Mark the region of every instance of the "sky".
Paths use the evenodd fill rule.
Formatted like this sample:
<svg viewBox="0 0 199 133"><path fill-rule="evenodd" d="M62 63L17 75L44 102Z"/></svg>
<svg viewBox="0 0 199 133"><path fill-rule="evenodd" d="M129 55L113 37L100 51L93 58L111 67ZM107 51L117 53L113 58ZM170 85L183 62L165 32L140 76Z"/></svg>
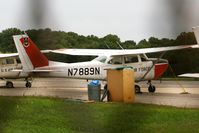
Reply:
<svg viewBox="0 0 199 133"><path fill-rule="evenodd" d="M114 34L120 37L121 41L129 40L133 40L138 42L143 39L148 39L149 37L166 38L171 38L175 39L181 32L189 32L193 26L199 26L199 13L197 13L199 9L199 0L0 0L0 31L10 28L16 27L22 30L45 28L50 28L53 30L59 30L68 32L70 31L75 32L81 35L94 35L100 37L106 36L108 34Z"/></svg>

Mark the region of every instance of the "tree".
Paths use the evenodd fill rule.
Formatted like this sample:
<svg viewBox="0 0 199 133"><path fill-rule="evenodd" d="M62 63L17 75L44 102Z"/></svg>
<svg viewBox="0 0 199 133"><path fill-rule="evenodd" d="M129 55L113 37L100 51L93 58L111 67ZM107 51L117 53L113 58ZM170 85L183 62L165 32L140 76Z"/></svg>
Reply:
<svg viewBox="0 0 199 133"><path fill-rule="evenodd" d="M136 42L132 40L128 40L122 43L122 47L125 49L131 49L135 48L136 44Z"/></svg>
<svg viewBox="0 0 199 133"><path fill-rule="evenodd" d="M120 49L120 46L119 48L118 43L121 44L120 38L116 35L115 35L110 34L102 38L102 41L108 45L111 49Z"/></svg>
<svg viewBox="0 0 199 133"><path fill-rule="evenodd" d="M193 32L187 32L189 33L183 32L176 38L175 44L178 45L183 45L187 44L185 45L192 44L196 44L197 43L196 40L195 36Z"/></svg>
<svg viewBox="0 0 199 133"><path fill-rule="evenodd" d="M1 34L0 35L0 51L4 53L7 52L15 52L17 51L13 41L12 35L13 37L13 35L22 34L22 31L18 30L20 29L14 28L8 28L10 29L3 30Z"/></svg>
<svg viewBox="0 0 199 133"><path fill-rule="evenodd" d="M150 43L146 41L148 40L144 39L142 40L138 43L136 47L139 48L149 48L150 47Z"/></svg>

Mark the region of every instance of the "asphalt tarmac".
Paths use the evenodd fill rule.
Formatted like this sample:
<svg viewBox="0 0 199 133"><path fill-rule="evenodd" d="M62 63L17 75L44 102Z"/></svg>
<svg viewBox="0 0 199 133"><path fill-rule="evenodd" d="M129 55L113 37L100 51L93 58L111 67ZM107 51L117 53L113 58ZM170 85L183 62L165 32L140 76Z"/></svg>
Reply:
<svg viewBox="0 0 199 133"><path fill-rule="evenodd" d="M49 96L62 98L66 98L76 100L81 100L86 101L88 100L87 87L88 82L85 80L74 80L70 79L52 78L38 78L34 79L32 84L32 88L26 88L25 85L25 81L14 81L14 84L15 88L11 88L9 89L4 87L5 85L5 81L0 81L0 86L2 86L0 89L0 95L3 96ZM157 81L152 81L152 82L156 87L156 92L154 93L148 93L147 85L146 82L142 82L139 84L143 93L139 94L136 94L135 98L135 102L138 103L146 103L162 105L166 105L179 107L194 108L199 108L199 81L161 81L163 82ZM184 92L188 92L188 94L183 94Z"/></svg>

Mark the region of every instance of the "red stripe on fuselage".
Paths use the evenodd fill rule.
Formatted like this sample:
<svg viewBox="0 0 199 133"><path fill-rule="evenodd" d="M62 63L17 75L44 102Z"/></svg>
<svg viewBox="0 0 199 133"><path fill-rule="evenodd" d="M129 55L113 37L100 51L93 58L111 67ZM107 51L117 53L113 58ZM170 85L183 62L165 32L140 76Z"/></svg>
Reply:
<svg viewBox="0 0 199 133"><path fill-rule="evenodd" d="M166 70L168 68L168 64L166 63L162 63L158 64L155 64L155 79L157 79L162 76L162 75Z"/></svg>
<svg viewBox="0 0 199 133"><path fill-rule="evenodd" d="M21 38L20 40L28 56L31 61L34 68L39 67L47 66L49 65L49 61L48 60L40 51L31 39L29 37L26 43L25 42L24 38Z"/></svg>

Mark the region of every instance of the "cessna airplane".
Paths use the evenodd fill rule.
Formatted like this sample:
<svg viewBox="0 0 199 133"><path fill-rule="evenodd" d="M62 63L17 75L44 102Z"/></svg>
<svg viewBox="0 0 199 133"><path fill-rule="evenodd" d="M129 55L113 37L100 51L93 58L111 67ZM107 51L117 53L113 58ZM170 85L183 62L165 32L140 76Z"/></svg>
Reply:
<svg viewBox="0 0 199 133"><path fill-rule="evenodd" d="M166 70L168 66L168 61L164 59L158 58L148 58L145 53L163 52L172 50L176 50L194 47L198 45L186 45L169 47L151 48L140 49L126 50L100 49L66 49L52 50L48 52L50 52L71 55L82 55L99 56L91 61L86 62L70 63L66 63L51 61L49 61L45 55L41 52L30 38L26 35L15 35L13 37L23 68L19 69L12 70L22 73L28 74L29 77L35 76L46 77L72 78L79 79L87 79L87 80L91 79L106 80L106 69L128 66L132 67L135 72L135 81L149 80L148 92L155 92L155 88L150 81L153 79L158 79ZM135 87L136 92L140 92L140 88L137 84Z"/></svg>

